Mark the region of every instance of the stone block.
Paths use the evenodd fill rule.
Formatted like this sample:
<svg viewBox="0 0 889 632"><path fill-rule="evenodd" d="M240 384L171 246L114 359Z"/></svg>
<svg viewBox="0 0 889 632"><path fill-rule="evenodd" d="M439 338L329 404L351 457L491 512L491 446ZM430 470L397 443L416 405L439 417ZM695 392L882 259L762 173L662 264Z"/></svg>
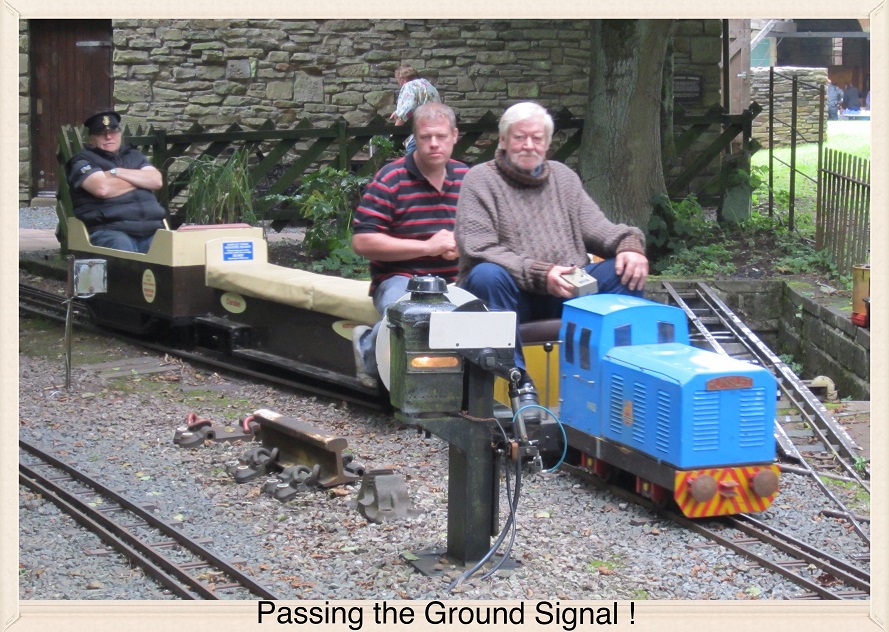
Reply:
<svg viewBox="0 0 889 632"><path fill-rule="evenodd" d="M510 98L521 99L533 99L539 97L540 93L540 89L538 83L524 82L509 82L507 89L507 93Z"/></svg>
<svg viewBox="0 0 889 632"><path fill-rule="evenodd" d="M353 91L345 91L333 95L331 99L332 104L340 106L357 106L361 104L363 100L363 97L361 93Z"/></svg>
<svg viewBox="0 0 889 632"><path fill-rule="evenodd" d="M233 80L239 80L248 79L252 77L254 73L254 66L249 59L230 59L226 64L226 79Z"/></svg>
<svg viewBox="0 0 889 632"><path fill-rule="evenodd" d="M294 86L292 82L269 82L266 86L265 96L269 99L274 100L291 100L294 95Z"/></svg>
<svg viewBox="0 0 889 632"><path fill-rule="evenodd" d="M114 64L139 64L149 61L149 52L145 51L123 50L116 48L112 55L112 60Z"/></svg>
<svg viewBox="0 0 889 632"><path fill-rule="evenodd" d="M394 104L395 96L394 92L386 90L387 91L370 91L366 93L364 98L366 103L376 110L378 110Z"/></svg>
<svg viewBox="0 0 889 632"><path fill-rule="evenodd" d="M139 103L147 101L151 98L151 86L149 82L145 81L115 81L114 101L126 104L131 103Z"/></svg>
<svg viewBox="0 0 889 632"><path fill-rule="evenodd" d="M294 101L302 103L309 102L323 102L324 98L324 82L322 77L310 75L303 72L297 72L293 85L293 95Z"/></svg>

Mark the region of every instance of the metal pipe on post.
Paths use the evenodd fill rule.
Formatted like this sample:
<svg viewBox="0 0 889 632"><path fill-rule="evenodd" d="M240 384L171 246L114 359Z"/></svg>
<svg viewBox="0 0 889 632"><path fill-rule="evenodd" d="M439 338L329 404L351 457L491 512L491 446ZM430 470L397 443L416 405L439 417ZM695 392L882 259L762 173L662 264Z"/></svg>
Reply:
<svg viewBox="0 0 889 632"><path fill-rule="evenodd" d="M792 80L791 109L791 144L790 167L789 199L788 222L788 229L793 232L794 229L795 193L796 171L796 148L797 132L796 125L798 105L798 78L795 74Z"/></svg>
<svg viewBox="0 0 889 632"><path fill-rule="evenodd" d="M73 255L67 256L67 267L68 279L66 294L67 298L66 303L66 312L64 342L65 342L65 357L66 377L65 384L66 390L70 390L71 371L72 361L72 330L73 326L72 322L73 310L74 288L74 263L75 259Z"/></svg>
<svg viewBox="0 0 889 632"><path fill-rule="evenodd" d="M775 118L774 79L775 71L774 66L771 66L769 76L769 188L769 200L768 205L769 213L769 217L773 217L774 199L774 132Z"/></svg>
<svg viewBox="0 0 889 632"><path fill-rule="evenodd" d="M816 235L815 246L817 251L823 248L824 232L823 226L822 199L823 173L822 175L823 161L824 129L825 121L824 117L825 103L825 88L823 84L819 88L819 112L818 135L818 151L816 185L816 216L815 220L816 230Z"/></svg>

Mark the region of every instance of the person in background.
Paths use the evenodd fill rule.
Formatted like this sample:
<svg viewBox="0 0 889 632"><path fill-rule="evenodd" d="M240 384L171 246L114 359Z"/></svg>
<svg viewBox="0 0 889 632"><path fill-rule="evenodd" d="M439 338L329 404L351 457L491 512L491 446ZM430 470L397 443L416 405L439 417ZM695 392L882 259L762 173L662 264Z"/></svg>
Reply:
<svg viewBox="0 0 889 632"><path fill-rule="evenodd" d="M165 210L158 202L153 192L162 186L162 175L141 152L129 145L122 146L121 116L113 110L105 110L88 117L84 123L89 135L88 144L66 163L66 175L71 192L74 215L86 225L91 245L146 254L157 229L164 227Z"/></svg>
<svg viewBox="0 0 889 632"><path fill-rule="evenodd" d="M828 79L826 92L828 108L828 120L838 120L838 114L840 105L843 99L843 91L839 87L835 85L831 79Z"/></svg>
<svg viewBox="0 0 889 632"><path fill-rule="evenodd" d="M415 110L420 106L429 102L441 103L441 99L437 89L427 80L420 77L416 69L409 65L403 64L395 71L395 76L400 88L395 110L390 116L397 127L409 122ZM414 136L410 135L405 143L406 153L413 151L416 146Z"/></svg>
<svg viewBox="0 0 889 632"><path fill-rule="evenodd" d="M380 315L385 315L386 308L405 294L408 281L415 275L435 275L453 283L457 274L457 248L453 233L458 196L468 166L450 158L458 136L455 114L451 108L440 103L427 103L417 108L413 117L413 130L416 141L416 149L379 170L367 188L353 219L352 247L356 253L369 259L371 278L370 294ZM362 384L372 388L377 384L378 374L375 351L379 322L374 327L360 326L352 330L357 377Z"/></svg>
<svg viewBox="0 0 889 632"><path fill-rule="evenodd" d="M850 83L848 83L843 93L843 97L842 102L844 111L848 110L849 111L856 112L860 110L860 94L858 88Z"/></svg>
<svg viewBox="0 0 889 632"><path fill-rule="evenodd" d="M486 303L491 310L515 311L519 323L560 317L564 300L574 297L574 286L562 276L581 268L597 279L599 292L641 296L649 270L642 231L637 228L611 222L586 192L578 175L562 163L546 159L554 129L553 119L541 105L524 101L508 108L499 121L499 144L494 160L474 166L465 177L458 205L455 235L460 254L458 285ZM516 335L515 365L523 372L519 387L520 400L526 404L538 404L536 389L526 369L518 329ZM598 263L590 263L589 253L605 259Z"/></svg>

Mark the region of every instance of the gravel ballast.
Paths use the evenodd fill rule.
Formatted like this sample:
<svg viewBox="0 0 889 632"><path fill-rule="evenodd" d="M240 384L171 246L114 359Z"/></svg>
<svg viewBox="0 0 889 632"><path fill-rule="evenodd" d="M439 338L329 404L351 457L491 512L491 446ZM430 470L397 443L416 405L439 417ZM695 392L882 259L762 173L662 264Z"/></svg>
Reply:
<svg viewBox="0 0 889 632"><path fill-rule="evenodd" d="M402 558L403 554L446 548L448 448L444 441L399 424L388 415L337 401L219 375L173 361L175 371L104 379L86 365L146 355L145 351L107 339L77 332L71 389L66 391L61 326L23 318L20 333L20 436L140 502L156 507L156 515L169 522L180 521L185 532L211 540L207 546L229 558L243 560L244 568L272 591L288 599L495 599L502 600L787 599L802 591L791 583L696 535L564 472L526 476L518 512L518 532L512 554L519 565L483 581L473 577L448 593L448 586L462 570L445 566L441 575L423 576ZM216 441L190 450L173 445L173 432L191 412L225 426L261 407L305 421L348 439L348 451L369 470L391 468L405 479L415 516L373 524L352 508L360 485L352 484L330 490L310 489L286 504L260 492L262 479L238 485L225 471L226 464L244 455L249 445ZM165 591L42 498L20 486L20 598L25 599L172 599ZM821 493L804 477L785 473L779 498L760 518L817 546L831 546L840 558L868 552L844 521L823 517ZM506 518L505 493L501 493L501 524Z"/></svg>

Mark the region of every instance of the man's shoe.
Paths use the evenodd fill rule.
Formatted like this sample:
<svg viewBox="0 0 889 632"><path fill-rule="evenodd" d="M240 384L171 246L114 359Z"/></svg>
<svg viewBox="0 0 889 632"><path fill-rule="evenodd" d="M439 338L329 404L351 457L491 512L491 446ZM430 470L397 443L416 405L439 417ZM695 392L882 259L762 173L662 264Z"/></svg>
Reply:
<svg viewBox="0 0 889 632"><path fill-rule="evenodd" d="M361 341L365 335L370 335L372 328L364 325L354 327L352 334L352 341L353 351L356 369L356 375L360 383L364 386L370 388L377 388L377 377L373 375L368 370L364 358L364 351L361 345Z"/></svg>

